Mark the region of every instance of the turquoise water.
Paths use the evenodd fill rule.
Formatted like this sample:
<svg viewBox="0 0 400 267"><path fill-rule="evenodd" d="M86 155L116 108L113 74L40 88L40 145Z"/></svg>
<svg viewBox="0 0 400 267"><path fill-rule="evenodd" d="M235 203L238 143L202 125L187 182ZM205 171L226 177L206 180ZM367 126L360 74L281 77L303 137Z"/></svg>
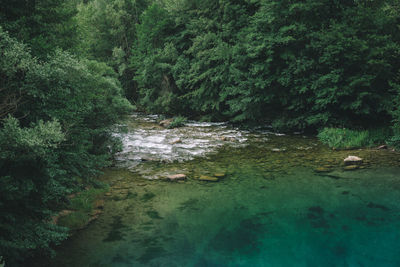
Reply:
<svg viewBox="0 0 400 267"><path fill-rule="evenodd" d="M87 228L75 234L58 249L57 256L47 265L56 266L370 266L400 266L400 180L399 155L388 151L359 150L355 151L332 151L321 145L313 138L298 136L285 136L269 135L267 139L257 135L247 137L245 146L224 145L206 156L182 162L146 161L137 167L137 171L124 168L108 169L101 179L111 184L111 195L106 197L104 213ZM342 161L349 153L364 157L365 163L362 168L354 171L343 171ZM186 173L189 179L184 182L169 182L158 179L148 180L149 176L161 177L163 173ZM207 182L198 180L200 175L211 175L217 173L226 174L219 182ZM322 166L329 170L317 173L315 169ZM274 152L274 147L285 148Z"/></svg>

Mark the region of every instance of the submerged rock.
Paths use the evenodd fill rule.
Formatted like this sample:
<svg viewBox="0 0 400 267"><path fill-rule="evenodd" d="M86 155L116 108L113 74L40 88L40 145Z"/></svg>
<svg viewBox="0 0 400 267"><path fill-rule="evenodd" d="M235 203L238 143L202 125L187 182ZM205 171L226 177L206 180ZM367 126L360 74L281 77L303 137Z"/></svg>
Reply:
<svg viewBox="0 0 400 267"><path fill-rule="evenodd" d="M346 165L358 165L362 164L363 161L362 158L355 156L348 156L348 157L344 159L345 166Z"/></svg>
<svg viewBox="0 0 400 267"><path fill-rule="evenodd" d="M201 175L199 179L199 180L203 181L207 181L216 182L219 180L217 177L213 177L204 175Z"/></svg>
<svg viewBox="0 0 400 267"><path fill-rule="evenodd" d="M188 177L184 174L176 174L172 175L168 175L166 178L168 180L173 181L184 180Z"/></svg>
<svg viewBox="0 0 400 267"><path fill-rule="evenodd" d="M356 165L349 165L345 167L344 166L344 170L348 171L351 170L355 170L360 168L360 166Z"/></svg>
<svg viewBox="0 0 400 267"><path fill-rule="evenodd" d="M314 171L318 173L330 172L331 170L331 168L329 167L319 167L314 170Z"/></svg>

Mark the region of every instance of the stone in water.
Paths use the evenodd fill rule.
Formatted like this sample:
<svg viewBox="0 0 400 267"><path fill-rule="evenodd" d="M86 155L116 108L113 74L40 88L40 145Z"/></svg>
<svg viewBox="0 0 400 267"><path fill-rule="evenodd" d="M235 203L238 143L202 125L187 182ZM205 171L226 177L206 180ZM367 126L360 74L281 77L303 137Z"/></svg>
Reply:
<svg viewBox="0 0 400 267"><path fill-rule="evenodd" d="M216 182L218 181L218 178L209 176L201 175L199 179L199 180L203 181L207 181Z"/></svg>
<svg viewBox="0 0 400 267"><path fill-rule="evenodd" d="M184 174L174 174L176 175L171 175L167 176L167 179L171 181L185 180L186 179L186 175Z"/></svg>
<svg viewBox="0 0 400 267"><path fill-rule="evenodd" d="M345 166L346 165L358 165L362 164L363 161L362 158L355 156L348 156L348 157L344 159Z"/></svg>

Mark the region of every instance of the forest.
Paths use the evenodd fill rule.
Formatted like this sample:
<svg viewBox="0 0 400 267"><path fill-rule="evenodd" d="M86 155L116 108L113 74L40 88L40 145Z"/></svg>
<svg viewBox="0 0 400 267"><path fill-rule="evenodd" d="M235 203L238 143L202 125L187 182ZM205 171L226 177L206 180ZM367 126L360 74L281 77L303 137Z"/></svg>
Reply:
<svg viewBox="0 0 400 267"><path fill-rule="evenodd" d="M71 0L6 0L1 3L0 14L0 256L9 266L18 266L38 255L52 256L55 245L68 238L68 229L51 223L51 218L67 200L67 196L88 186L101 187L96 178L103 168L112 164L113 154L121 149L121 142L111 132L120 118L134 110L169 116L179 116L204 121L227 121L245 128L267 124L282 132L299 131L319 135L320 139L336 148L341 146L333 140L346 131L352 133L360 146L387 144L395 149L400 147L400 3L396 0Z"/></svg>

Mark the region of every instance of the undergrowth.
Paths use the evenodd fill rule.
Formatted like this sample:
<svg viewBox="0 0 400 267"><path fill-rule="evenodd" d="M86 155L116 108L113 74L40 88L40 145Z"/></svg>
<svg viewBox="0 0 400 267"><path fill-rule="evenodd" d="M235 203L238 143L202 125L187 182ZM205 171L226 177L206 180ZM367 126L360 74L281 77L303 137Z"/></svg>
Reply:
<svg viewBox="0 0 400 267"><path fill-rule="evenodd" d="M391 137L391 133L390 129L381 128L368 130L353 130L342 128L324 128L319 132L318 137L322 142L326 144L330 147L336 149L349 149L365 147L369 147L385 143Z"/></svg>
<svg viewBox="0 0 400 267"><path fill-rule="evenodd" d="M178 117L174 117L172 121L169 125L168 128L170 129L179 127L183 127L187 121L187 118L182 116L176 116Z"/></svg>

